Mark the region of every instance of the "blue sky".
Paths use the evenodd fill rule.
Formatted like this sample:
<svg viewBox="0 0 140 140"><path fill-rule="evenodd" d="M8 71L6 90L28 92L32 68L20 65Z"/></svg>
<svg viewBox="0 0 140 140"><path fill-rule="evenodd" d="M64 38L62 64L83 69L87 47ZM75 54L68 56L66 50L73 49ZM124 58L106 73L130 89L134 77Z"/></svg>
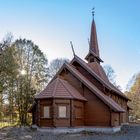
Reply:
<svg viewBox="0 0 140 140"><path fill-rule="evenodd" d="M127 83L132 76L134 74L140 71L140 30L140 7L140 0L0 0L0 39L2 39L7 32L12 32L15 38L20 37L30 39L34 41L42 50L47 56L50 61L55 58L59 57L63 57L71 59L72 55L71 47L69 42L72 41L77 55L84 59L88 51L88 39L90 35L90 30L92 18L91 11L92 8L95 7L95 20L96 24L101 57L104 61L104 64L110 64L116 72L118 85L119 83L124 90Z"/></svg>

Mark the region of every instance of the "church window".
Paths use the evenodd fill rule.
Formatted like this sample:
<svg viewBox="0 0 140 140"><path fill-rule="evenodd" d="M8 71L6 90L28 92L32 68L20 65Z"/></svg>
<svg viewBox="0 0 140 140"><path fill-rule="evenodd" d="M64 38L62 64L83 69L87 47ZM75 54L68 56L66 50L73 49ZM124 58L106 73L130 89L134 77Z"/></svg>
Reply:
<svg viewBox="0 0 140 140"><path fill-rule="evenodd" d="M43 109L43 117L46 118L50 118L50 106L44 106Z"/></svg>
<svg viewBox="0 0 140 140"><path fill-rule="evenodd" d="M61 118L66 118L67 116L67 107L65 106L60 105L62 106L58 106L58 117Z"/></svg>

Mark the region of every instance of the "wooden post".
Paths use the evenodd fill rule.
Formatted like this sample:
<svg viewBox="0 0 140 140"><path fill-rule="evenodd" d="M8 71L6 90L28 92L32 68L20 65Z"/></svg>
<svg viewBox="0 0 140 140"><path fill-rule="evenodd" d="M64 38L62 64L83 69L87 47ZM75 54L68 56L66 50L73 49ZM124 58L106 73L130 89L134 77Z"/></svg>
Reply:
<svg viewBox="0 0 140 140"><path fill-rule="evenodd" d="M121 113L119 113L119 125L121 125Z"/></svg>
<svg viewBox="0 0 140 140"><path fill-rule="evenodd" d="M53 121L51 122L53 122L53 126L56 127L56 110L55 99L53 99L52 102L52 117Z"/></svg>
<svg viewBox="0 0 140 140"><path fill-rule="evenodd" d="M70 126L73 127L74 126L73 122L75 121L73 121L74 113L73 101L74 100L70 99Z"/></svg>
<svg viewBox="0 0 140 140"><path fill-rule="evenodd" d="M110 108L110 123L111 127L113 127L112 120L112 110Z"/></svg>
<svg viewBox="0 0 140 140"><path fill-rule="evenodd" d="M40 105L40 101L39 99L37 103L38 107L38 114L37 112L38 118L38 124L40 127L40 111L41 113L40 108L41 110Z"/></svg>

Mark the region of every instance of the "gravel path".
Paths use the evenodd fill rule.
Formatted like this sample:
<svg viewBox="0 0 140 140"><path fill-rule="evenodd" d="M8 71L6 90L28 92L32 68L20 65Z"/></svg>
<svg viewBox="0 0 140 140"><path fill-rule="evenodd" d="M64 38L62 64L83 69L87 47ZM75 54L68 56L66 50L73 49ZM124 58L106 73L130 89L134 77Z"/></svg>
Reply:
<svg viewBox="0 0 140 140"><path fill-rule="evenodd" d="M70 134L64 134L54 135L49 133L41 132L34 131L29 128L23 128L25 129L15 127L9 128L11 127L1 129L0 132L0 140L140 140L140 125L132 125L128 126L124 126L122 127L122 131L118 133L114 134L110 134L92 133L88 133Z"/></svg>

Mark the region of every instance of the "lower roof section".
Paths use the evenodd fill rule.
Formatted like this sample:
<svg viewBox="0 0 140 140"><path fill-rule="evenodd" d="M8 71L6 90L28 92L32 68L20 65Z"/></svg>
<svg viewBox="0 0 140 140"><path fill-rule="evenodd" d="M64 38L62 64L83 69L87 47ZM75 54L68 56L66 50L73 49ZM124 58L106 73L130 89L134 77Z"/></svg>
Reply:
<svg viewBox="0 0 140 140"><path fill-rule="evenodd" d="M60 78L57 78L55 79L47 85L47 86L43 91L38 94L35 95L36 100L37 99L50 98L57 98L72 99L76 99L84 101L87 101L85 97L84 97L71 85L66 81Z"/></svg>

